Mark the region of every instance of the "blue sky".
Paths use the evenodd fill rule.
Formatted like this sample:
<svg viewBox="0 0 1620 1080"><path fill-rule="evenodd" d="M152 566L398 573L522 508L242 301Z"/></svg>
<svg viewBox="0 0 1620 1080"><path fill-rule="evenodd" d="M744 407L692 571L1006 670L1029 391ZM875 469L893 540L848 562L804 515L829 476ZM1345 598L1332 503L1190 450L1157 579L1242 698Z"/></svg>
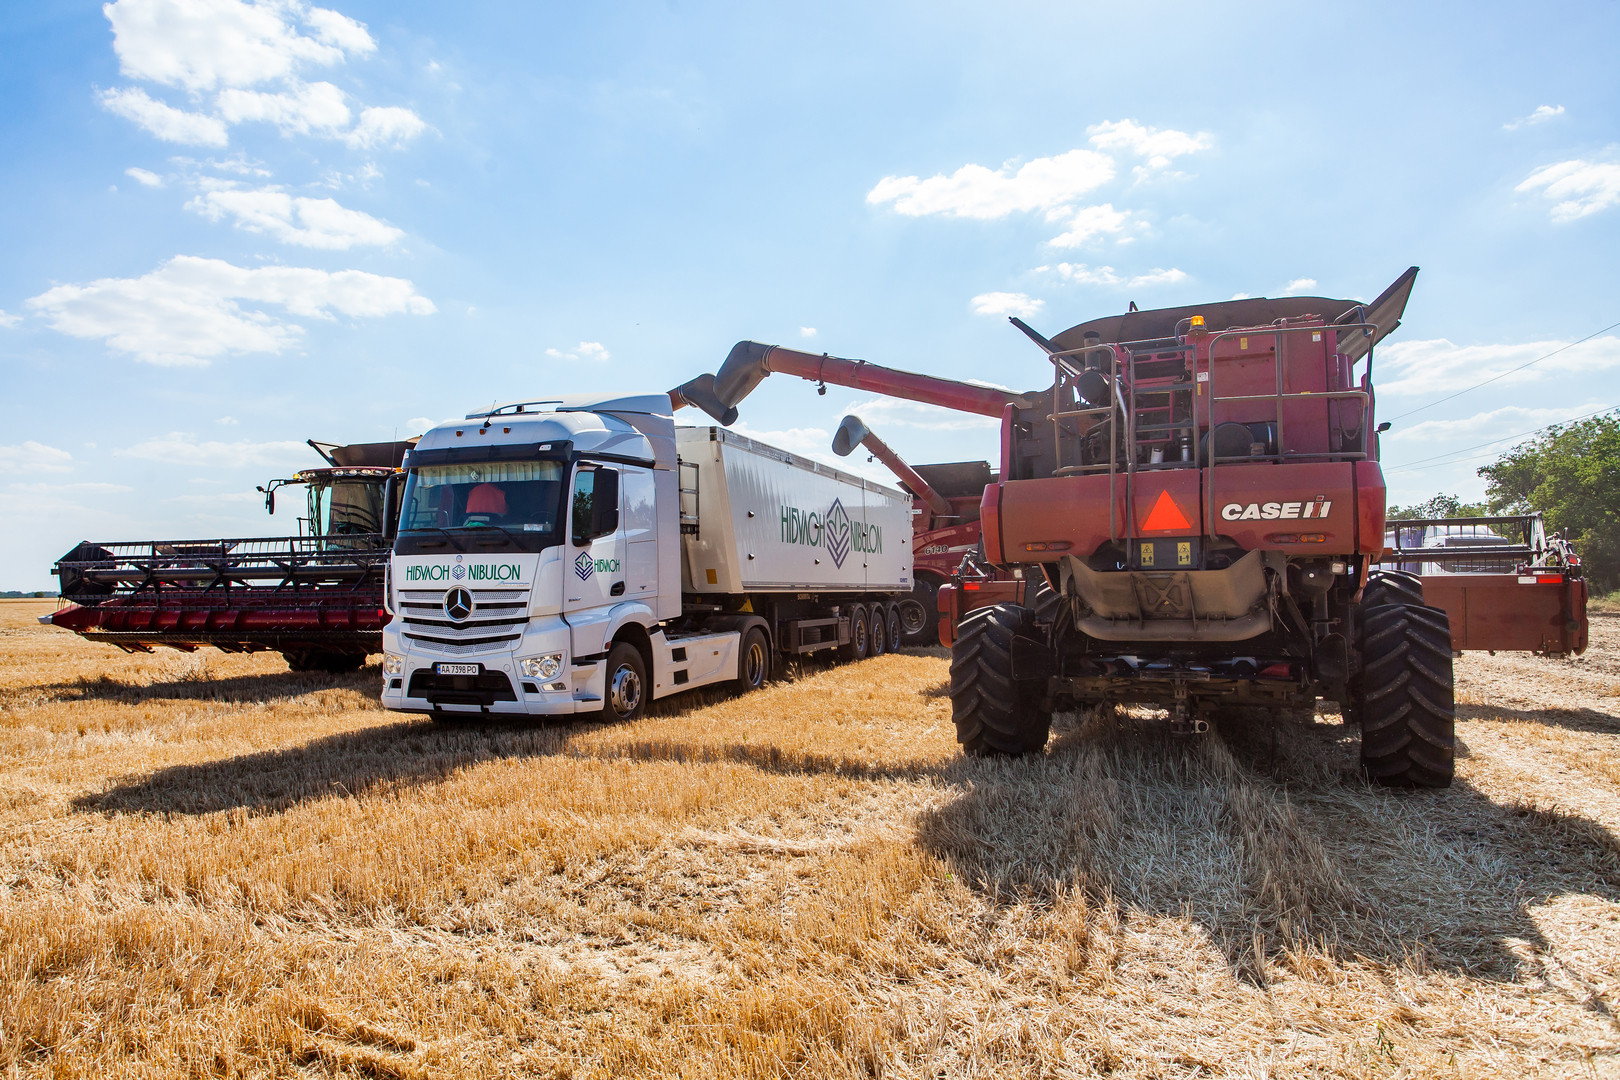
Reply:
<svg viewBox="0 0 1620 1080"><path fill-rule="evenodd" d="M1381 416L1394 418L1620 321L1615 254L1620 240L1620 8L1614 4L1386 5L1324 11L1284 4L494 5L121 0L10 5L0 21L0 411L0 588L50 588L49 564L77 540L277 533L294 529L292 499L267 520L253 485L317 461L302 440L383 440L512 396L605 389L663 389L715 366L744 337L1024 388L1045 384L1050 369L1004 318L1014 312L1049 333L1112 311L1289 292L1370 298L1410 264L1423 267L1404 325L1377 354ZM1620 403L1620 336L1610 330L1519 373L1396 421L1384 458L1395 500L1484 490L1473 471L1500 447L1476 445ZM820 455L850 407L915 462L994 456L995 429L980 421L774 378L744 404L744 430Z"/></svg>

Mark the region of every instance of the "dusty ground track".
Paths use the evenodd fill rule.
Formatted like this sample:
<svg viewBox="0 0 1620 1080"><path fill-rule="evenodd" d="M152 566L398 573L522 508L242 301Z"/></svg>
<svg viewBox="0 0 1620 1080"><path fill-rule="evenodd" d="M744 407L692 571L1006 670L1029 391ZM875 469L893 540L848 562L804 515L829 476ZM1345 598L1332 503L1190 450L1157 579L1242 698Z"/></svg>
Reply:
<svg viewBox="0 0 1620 1080"><path fill-rule="evenodd" d="M1337 716L1277 730L1253 721L1199 741L1174 740L1149 715L1067 717L1044 759L965 763L952 740L943 653L904 653L844 668L811 667L751 697L683 700L634 725L436 725L380 712L374 666L352 677L290 674L278 657L128 656L34 624L43 602L5 602L0 613L0 1067L20 1075L723 1076L1481 1076L1620 1075L1620 616L1594 617L1594 648L1578 662L1475 656L1459 663L1461 777L1449 793L1391 794L1363 787Z"/></svg>

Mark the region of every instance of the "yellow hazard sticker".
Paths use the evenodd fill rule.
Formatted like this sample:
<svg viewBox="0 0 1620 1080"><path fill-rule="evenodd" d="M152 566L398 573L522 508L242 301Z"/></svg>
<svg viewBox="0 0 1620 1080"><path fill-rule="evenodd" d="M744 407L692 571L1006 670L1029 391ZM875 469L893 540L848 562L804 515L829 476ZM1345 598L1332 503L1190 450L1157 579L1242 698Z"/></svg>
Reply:
<svg viewBox="0 0 1620 1080"><path fill-rule="evenodd" d="M1186 541L1177 543L1177 559L1178 565L1186 566L1191 564L1192 560L1191 551L1191 543Z"/></svg>
<svg viewBox="0 0 1620 1080"><path fill-rule="evenodd" d="M1154 544L1151 542L1144 542L1140 544L1141 557L1140 561L1143 566L1150 566L1154 565Z"/></svg>

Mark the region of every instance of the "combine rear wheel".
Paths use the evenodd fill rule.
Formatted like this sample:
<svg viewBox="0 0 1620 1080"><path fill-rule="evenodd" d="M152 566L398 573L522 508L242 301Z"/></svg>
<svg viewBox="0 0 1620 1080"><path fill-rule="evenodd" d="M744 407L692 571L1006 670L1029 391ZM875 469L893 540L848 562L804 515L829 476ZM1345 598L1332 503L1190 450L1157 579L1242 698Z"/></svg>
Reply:
<svg viewBox="0 0 1620 1080"><path fill-rule="evenodd" d="M1423 606L1424 602L1422 583L1419 576L1403 571L1379 569L1370 571L1363 593L1362 606L1364 610L1386 605L1399 604Z"/></svg>
<svg viewBox="0 0 1620 1080"><path fill-rule="evenodd" d="M1040 643L1043 639L1032 610L1012 603L974 610L960 623L951 652L950 691L958 741L971 756L1014 755L1040 752L1047 743L1052 714L1041 707L1039 688L1013 679L1012 650L1018 637Z"/></svg>
<svg viewBox="0 0 1620 1080"><path fill-rule="evenodd" d="M1451 642L1448 616L1442 609L1408 604L1389 604L1362 610L1362 670L1353 688L1353 711L1361 728L1361 762L1368 777L1381 785L1396 787L1449 787L1454 774L1455 716Z"/></svg>
<svg viewBox="0 0 1620 1080"><path fill-rule="evenodd" d="M922 626L909 636L913 643L922 646L939 645L938 582L928 578L918 577L914 582L912 596L923 608L925 613L925 620Z"/></svg>

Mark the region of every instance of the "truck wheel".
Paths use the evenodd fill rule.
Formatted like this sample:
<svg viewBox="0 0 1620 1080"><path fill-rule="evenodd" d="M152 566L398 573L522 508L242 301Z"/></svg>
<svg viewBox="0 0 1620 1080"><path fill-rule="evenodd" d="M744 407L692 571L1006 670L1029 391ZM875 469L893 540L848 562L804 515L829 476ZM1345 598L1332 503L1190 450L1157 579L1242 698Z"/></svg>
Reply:
<svg viewBox="0 0 1620 1080"><path fill-rule="evenodd" d="M598 718L604 722L636 720L644 713L648 696L648 686L645 661L639 650L627 642L617 642L611 649L607 658L603 706Z"/></svg>
<svg viewBox="0 0 1620 1080"><path fill-rule="evenodd" d="M1409 604L1391 604L1362 610L1362 670L1353 690L1353 710L1361 728L1361 764L1368 777L1381 785L1395 787L1448 787L1453 779L1455 759L1455 706L1449 621L1445 610Z"/></svg>
<svg viewBox="0 0 1620 1080"><path fill-rule="evenodd" d="M1424 606L1422 581L1417 575L1402 571L1378 569L1370 571L1361 602L1364 611L1375 607L1396 604Z"/></svg>
<svg viewBox="0 0 1620 1080"><path fill-rule="evenodd" d="M975 610L960 622L951 652L950 693L957 737L965 752L972 756L1015 755L1040 752L1047 742L1052 715L1040 707L1040 695L1034 687L1012 679L1012 651L1015 638L1043 640L1031 610L1020 605L1003 604Z"/></svg>
<svg viewBox="0 0 1620 1080"><path fill-rule="evenodd" d="M889 651L893 652L899 649L902 639L901 619L898 604L892 604L887 607L887 616L886 620L887 638Z"/></svg>
<svg viewBox="0 0 1620 1080"><path fill-rule="evenodd" d="M734 685L739 693L746 693L760 688L769 680L771 665L771 652L765 632L757 626L748 629L742 636L738 667L738 676Z"/></svg>
<svg viewBox="0 0 1620 1080"><path fill-rule="evenodd" d="M874 604L869 607L869 656L874 657L880 656L889 650L889 644L887 630L887 610L882 604Z"/></svg>
<svg viewBox="0 0 1620 1080"><path fill-rule="evenodd" d="M839 648L840 658L847 661L864 659L867 655L870 643L868 613L864 605L852 605L851 614L850 641Z"/></svg>
<svg viewBox="0 0 1620 1080"><path fill-rule="evenodd" d="M939 645L938 583L930 579L918 578L914 582L912 596L925 610L926 618L922 627L909 637L912 642L921 646Z"/></svg>

